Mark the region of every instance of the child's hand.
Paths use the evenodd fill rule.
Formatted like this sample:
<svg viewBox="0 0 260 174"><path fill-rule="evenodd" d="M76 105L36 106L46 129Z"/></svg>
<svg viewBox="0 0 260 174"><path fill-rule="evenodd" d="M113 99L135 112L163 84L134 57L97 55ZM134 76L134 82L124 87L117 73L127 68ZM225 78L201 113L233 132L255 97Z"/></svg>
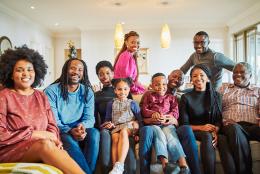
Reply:
<svg viewBox="0 0 260 174"><path fill-rule="evenodd" d="M156 112L155 112L151 115L153 116L151 117L157 121L162 124L165 120L165 119L160 113Z"/></svg>
<svg viewBox="0 0 260 174"><path fill-rule="evenodd" d="M100 127L104 129L110 129L115 128L115 125L110 121L106 122L104 122Z"/></svg>

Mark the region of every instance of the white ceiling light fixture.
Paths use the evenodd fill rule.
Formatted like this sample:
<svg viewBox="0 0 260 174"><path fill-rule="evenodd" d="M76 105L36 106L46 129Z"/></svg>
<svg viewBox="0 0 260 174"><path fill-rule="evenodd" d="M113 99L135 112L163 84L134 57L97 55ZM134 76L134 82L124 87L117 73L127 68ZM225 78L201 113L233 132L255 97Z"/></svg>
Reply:
<svg viewBox="0 0 260 174"><path fill-rule="evenodd" d="M169 27L167 24L164 24L161 31L161 48L168 48L170 47L171 39L171 35Z"/></svg>
<svg viewBox="0 0 260 174"><path fill-rule="evenodd" d="M116 49L120 49L122 46L124 42L124 36L122 23L118 23L117 25L116 23L114 38L115 47Z"/></svg>

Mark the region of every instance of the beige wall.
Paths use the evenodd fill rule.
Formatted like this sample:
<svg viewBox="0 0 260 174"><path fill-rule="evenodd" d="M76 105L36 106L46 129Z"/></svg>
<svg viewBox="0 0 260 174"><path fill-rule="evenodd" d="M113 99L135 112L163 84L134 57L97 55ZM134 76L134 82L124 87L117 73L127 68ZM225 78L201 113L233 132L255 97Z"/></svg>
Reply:
<svg viewBox="0 0 260 174"><path fill-rule="evenodd" d="M0 5L0 36L5 36L9 37L12 43L13 47L17 46L21 46L25 44L29 47L37 50L44 58L49 68L48 69L47 75L45 79L43 88L53 81L54 77L54 49L51 34L42 27L33 22L17 13L8 9Z"/></svg>
<svg viewBox="0 0 260 174"><path fill-rule="evenodd" d="M140 75L140 81L145 84L148 84L152 75L157 72L162 72L168 74L174 69L179 68L188 58L192 54L194 50L193 48L192 39L195 33L201 30L205 30L209 34L211 42L210 47L215 50L228 54L226 37L227 35L227 31L225 27L221 28L212 28L206 26L199 28L183 28L179 27L177 28L171 27L171 31L172 37L171 47L167 49L160 48L160 28L152 28L148 29L144 28L132 28L124 29L124 32L127 32L131 30L136 30L140 35L141 47L148 48L148 65L149 75ZM87 63L89 70L89 76L92 83L97 83L98 81L95 72L95 65L100 61L105 59L114 62L114 55L113 32L115 32L111 29L109 30L103 30L83 31L81 35L81 45L83 52L83 56Z"/></svg>

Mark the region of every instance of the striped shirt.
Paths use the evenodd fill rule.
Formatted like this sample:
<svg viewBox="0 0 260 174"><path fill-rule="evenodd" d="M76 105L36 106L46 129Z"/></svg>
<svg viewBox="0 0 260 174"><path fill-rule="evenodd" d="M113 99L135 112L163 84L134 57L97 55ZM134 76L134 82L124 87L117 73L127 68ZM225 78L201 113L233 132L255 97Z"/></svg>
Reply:
<svg viewBox="0 0 260 174"><path fill-rule="evenodd" d="M224 85L220 87L219 92L223 95L222 102L222 106L223 120L228 119L232 119L237 122L242 121L244 121L252 123L258 123L257 119L256 118L260 116L260 88L250 85L249 86L245 88L241 88L236 86L232 84L222 84Z"/></svg>

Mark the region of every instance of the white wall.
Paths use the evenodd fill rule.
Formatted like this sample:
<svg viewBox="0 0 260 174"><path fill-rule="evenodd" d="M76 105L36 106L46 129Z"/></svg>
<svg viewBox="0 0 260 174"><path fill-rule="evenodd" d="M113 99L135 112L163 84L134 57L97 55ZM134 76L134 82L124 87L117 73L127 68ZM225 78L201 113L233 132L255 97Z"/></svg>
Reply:
<svg viewBox="0 0 260 174"><path fill-rule="evenodd" d="M81 47L81 45L80 36L72 35L68 35L66 36L60 36L56 37L52 40L54 40L55 54L54 52L55 58L55 80L59 77L60 77L63 65L67 58L65 56L65 49L68 49L68 45L67 44L69 40L73 41L75 45L76 49L80 49Z"/></svg>
<svg viewBox="0 0 260 174"><path fill-rule="evenodd" d="M41 55L43 55L44 58L49 68L48 67L48 71L47 75L49 77L45 79L43 88L51 82L53 81L54 77L54 69L53 64L54 66L53 48L52 39L49 33L42 27L32 22L26 18L17 13L6 8L2 5L0 3L0 36L6 36L11 40L13 47L17 46L21 46L24 44L31 48L38 50Z"/></svg>
<svg viewBox="0 0 260 174"><path fill-rule="evenodd" d="M234 53L234 40L233 42L234 36L233 38L234 34L235 34L247 28L260 22L260 2L257 4L245 11L235 18L229 21L228 24L229 29L228 36L229 47L231 48L230 50L230 54L233 55ZM260 86L260 73L258 70L256 77L257 78L256 83L257 81L256 85Z"/></svg>
<svg viewBox="0 0 260 174"><path fill-rule="evenodd" d="M238 32L247 28L255 24L260 22L260 2L257 4L245 11L235 18L230 20L228 23L228 29L229 27L228 35L228 39L230 50L230 55L233 55L233 35Z"/></svg>
<svg viewBox="0 0 260 174"><path fill-rule="evenodd" d="M172 39L171 47L168 49L164 49L160 48L160 28L140 29L135 29L140 34L141 47L145 48L149 48L148 53L148 67L149 75L140 75L140 81L145 84L148 84L152 75L157 72L162 72L168 74L174 69L180 68L181 65L185 63L189 56L193 53L194 49L193 48L192 39L195 33L201 30L205 30L209 34L211 42L210 47L215 50L227 54L228 52L227 39L226 41L227 32L226 28L207 28L205 25L205 28L183 28L177 27L175 28L170 26L171 29ZM88 66L89 74L90 79L92 83L98 83L98 79L95 72L95 65L100 61L105 59L111 61L113 64L114 58L114 42L113 40L114 30L103 30L87 31L83 31L81 35L81 44L83 53L83 57L86 62ZM124 29L125 33L131 30L135 30L134 27L129 29Z"/></svg>

